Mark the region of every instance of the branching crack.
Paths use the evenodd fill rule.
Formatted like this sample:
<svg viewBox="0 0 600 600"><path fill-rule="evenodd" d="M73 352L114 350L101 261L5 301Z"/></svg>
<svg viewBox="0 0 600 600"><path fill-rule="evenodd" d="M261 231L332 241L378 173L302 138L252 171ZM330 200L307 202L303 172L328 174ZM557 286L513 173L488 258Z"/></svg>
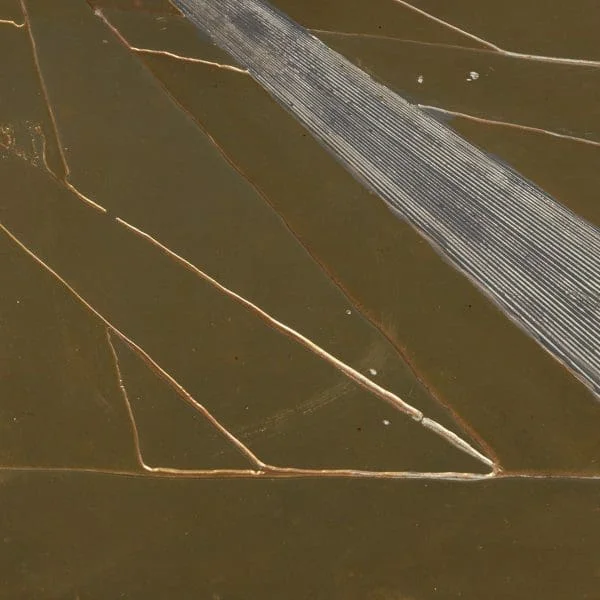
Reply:
<svg viewBox="0 0 600 600"><path fill-rule="evenodd" d="M328 363L360 386L409 416L456 447L492 468L494 473L502 470L498 462L481 453L466 441L440 424L424 416L422 412L407 403L395 394L379 385L352 367L335 357L300 333L276 319L248 300L226 287L162 244L150 235L121 219L116 217L117 222L154 245L188 269L228 296L244 306L265 322L269 326L292 339ZM138 346L112 325L84 299L63 279L8 231L4 226L0 225L13 241L29 254L65 286L114 333L135 351L189 403L197 409L261 470L267 466L229 432L200 404ZM106 213L106 209L86 196L71 184L68 178L70 174L69 166L61 143L59 130L40 67L35 40L28 26L36 66L42 90L53 125L65 171L65 178L58 180L84 202L99 212ZM96 13L114 33L122 43L131 48L127 41L120 34L104 17L100 10L96 9ZM30 23L24 0L20 0L26 23ZM50 174L55 176L47 164L44 139L43 159L45 165ZM140 465L145 466L139 453ZM135 420L131 424L135 429Z"/></svg>
<svg viewBox="0 0 600 600"><path fill-rule="evenodd" d="M164 245L149 234L117 217L116 221L132 232L154 245L171 258L230 298L246 308L269 326L290 338L326 362L363 388L409 416L453 445L487 465L496 469L497 467L492 460L482 454L467 442L440 424L425 417L422 412L406 402L392 392L384 388L322 348L296 330L280 321L249 300L230 289Z"/></svg>
<svg viewBox="0 0 600 600"><path fill-rule="evenodd" d="M196 400L170 375L149 357L150 356L132 341L117 330L113 325L106 329L108 343L110 347L114 362L120 389L128 412L132 429L137 460L143 469L152 472L178 472L182 470L150 466L144 461L140 442L140 438L133 410L122 376L117 353L111 338L111 330L133 350L146 363L148 367L171 386L183 400L189 404L198 412L231 443L253 464L261 470L266 465L260 460L241 442L214 418L210 412Z"/></svg>
<svg viewBox="0 0 600 600"><path fill-rule="evenodd" d="M109 321L75 290L71 285L30 249L17 238L7 227L0 223L0 229L23 251L45 270L93 315L102 322L112 335L115 335L131 348L151 369L174 389L178 395L211 423L227 440L233 444L254 464L260 469L265 465L253 453L236 438L201 404L196 400L168 373L153 360L150 355ZM139 440L136 433L136 444L139 449ZM132 425L137 432L134 419Z"/></svg>
<svg viewBox="0 0 600 600"><path fill-rule="evenodd" d="M251 310L271 327L290 337L318 356L326 361L359 385L431 430L451 444L495 470L501 470L498 460L492 450L470 426L446 404L435 398L453 417L458 424L475 439L488 455L484 455L463 439L443 426L425 417L419 410L405 402L397 395L383 388L356 370L330 354L303 335L282 323L246 299L233 292L187 261L163 245L151 236L117 217L116 220L158 247L221 291L244 305ZM103 207L90 199L73 186L66 177L62 183L88 205L103 213L108 212ZM256 189L246 176L209 134L198 124L223 156L241 176L245 178ZM106 24L126 47L130 48L129 44L117 30L105 19L100 10L96 9L96 14L102 18ZM66 157L62 154L66 174L70 173ZM369 320L375 328L387 338L378 325ZM285 225L293 236L298 238L284 220ZM35 51L35 44L32 37L32 43ZM414 371L409 362L405 361L409 366ZM264 200L264 195L257 191ZM182 107L183 112L190 113ZM418 380L423 380L415 374Z"/></svg>
<svg viewBox="0 0 600 600"><path fill-rule="evenodd" d="M136 47L130 44L117 28L106 18L103 12L100 8L96 8L93 13L101 19L104 23L120 41L124 45L132 51L142 54L156 55L165 56L177 60L190 63L202 64L243 74L248 74L247 70L235 66L197 58L183 56L166 50L161 50Z"/></svg>
<svg viewBox="0 0 600 600"><path fill-rule="evenodd" d="M499 46L487 40L454 25L442 19L403 0L393 0L408 9L469 38L500 54L525 60L584 66L600 67L600 61L583 59L577 59L529 54L506 50Z"/></svg>
<svg viewBox="0 0 600 600"><path fill-rule="evenodd" d="M46 154L46 139L43 135L43 158L44 164L48 172L56 179L63 183L66 187L87 204L97 210L105 213L106 209L79 191L70 181L70 170L66 157L57 121L41 69L37 47L30 23L29 15L25 0L20 0L20 3L30 39L35 67L37 72L41 90L48 112L52 125L64 172L64 176L62 177L52 171L48 164Z"/></svg>
<svg viewBox="0 0 600 600"><path fill-rule="evenodd" d="M330 270L300 237L260 188L241 168L209 132L204 125L175 98L171 96L173 100L196 124L200 130L204 133L221 155L241 177L245 179L248 183L273 211L281 221L288 231L341 292L354 306L360 308L360 304L356 298ZM453 408L438 397L420 374L408 355L384 329L381 324L373 319L365 312L361 311L361 315L388 341L409 368L415 378L428 392L437 403L447 411L462 429L477 442L487 455L498 466L500 462L494 451L489 445ZM165 92L169 93L162 83Z"/></svg>
<svg viewBox="0 0 600 600"><path fill-rule="evenodd" d="M356 370L338 359L295 330L275 319L253 303L227 288L192 264L169 249L148 234L117 218L118 222L134 233L150 242L172 258L231 298L243 305L270 326L294 340L327 362L363 388L389 403L397 409L407 414L426 428L434 432L451 444L492 468L494 473L500 470L499 466L475 449L467 442L440 424L424 416L422 412L405 402L396 395L372 381ZM244 454L260 469L281 469L266 465L214 418L210 412L193 398L180 384L154 361L143 349L111 323L90 304L63 278L17 238L8 228L0 223L0 227L12 241L49 273L108 328L141 357L153 370L173 387L181 397L211 422L212 425Z"/></svg>
<svg viewBox="0 0 600 600"><path fill-rule="evenodd" d="M119 385L127 408L133 433L135 452L138 463L145 472L163 476L206 477L232 476L280 478L307 477L350 477L473 480L486 479L495 477L499 474L496 468L488 474L462 473L451 472L437 473L378 471L368 471L348 469L327 469L321 470L274 466L263 462L218 422L206 408L195 400L180 384L154 361L144 350L112 324L91 305L65 280L14 235L10 230L0 223L0 228L9 238L15 244L65 288L98 319L104 324L107 330L107 338L113 357ZM210 422L228 441L232 443L256 466L256 470L190 470L148 466L144 461L140 445L139 434L131 405L123 381L116 352L111 339L111 335L116 335L145 361L148 366L174 388L182 398L190 404ZM453 444L493 467L492 462L472 448L460 438L437 423L421 416L420 420L425 427L439 434ZM0 470L27 471L74 471L139 476L138 472L114 470L1 466Z"/></svg>

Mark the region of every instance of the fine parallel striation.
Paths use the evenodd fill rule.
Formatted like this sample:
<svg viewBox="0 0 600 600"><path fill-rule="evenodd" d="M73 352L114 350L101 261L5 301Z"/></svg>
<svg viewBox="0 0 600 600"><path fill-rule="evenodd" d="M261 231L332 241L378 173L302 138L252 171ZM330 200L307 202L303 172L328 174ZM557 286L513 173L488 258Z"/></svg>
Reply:
<svg viewBox="0 0 600 600"><path fill-rule="evenodd" d="M284 15L261 0L173 0L185 15L242 65L250 74L299 120L362 181L384 199L393 210L406 219L534 338L578 375L596 394L600 393L600 229L578 217L507 166L499 164L444 126L377 82Z"/></svg>

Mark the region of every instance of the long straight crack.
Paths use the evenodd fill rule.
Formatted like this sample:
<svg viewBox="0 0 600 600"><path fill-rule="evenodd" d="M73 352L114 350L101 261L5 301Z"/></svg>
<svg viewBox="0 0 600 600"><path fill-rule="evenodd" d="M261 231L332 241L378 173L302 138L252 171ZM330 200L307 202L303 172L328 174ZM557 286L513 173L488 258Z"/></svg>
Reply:
<svg viewBox="0 0 600 600"><path fill-rule="evenodd" d="M182 111L191 118L233 169L251 185L256 192L275 213L289 232L348 299L356 306L357 304L353 297L301 239L283 217L275 208L263 192L244 172L218 143L202 123L181 104L177 99L172 96L167 88L161 83L162 87ZM480 435L449 405L436 396L426 382L417 372L413 364L395 342L385 332L380 325L365 314L361 313L366 320L392 345L410 369L414 376L428 391L435 401L449 413L463 431L479 444L491 462L497 469L501 469L499 460L494 451ZM177 55L163 50L152 50L140 49L133 47L114 25L108 21L100 9L95 9L93 13L102 20L124 47L132 51L145 52L163 55L167 57L181 59L185 62L194 62L207 63L207 61ZM458 438L454 433L450 432L447 440L454 444ZM210 66L226 67L231 66L208 62ZM247 75L247 70L233 69ZM430 421L426 420L424 426Z"/></svg>
<svg viewBox="0 0 600 600"><path fill-rule="evenodd" d="M20 0L20 5L22 10L32 49L34 63L38 77L40 87L49 115L59 152L64 173L63 178L53 172L48 166L45 155L45 147L46 141L44 136L44 160L47 170L55 177L61 181L84 202L99 212L106 212L106 209L79 191L70 181L70 168L65 153L57 120L52 105L39 61L39 55L36 43L30 23L29 15L25 0Z"/></svg>
<svg viewBox="0 0 600 600"><path fill-rule="evenodd" d="M250 74L247 70L227 64L210 61L196 57L186 56L162 49L150 48L142 48L131 45L115 26L108 20L101 10L97 8L94 12L126 47L132 51L141 54L162 56L183 62L201 64L246 75ZM489 119L462 112L447 109L437 106L418 103L414 105L424 110L447 115L463 117L478 122L545 134L555 137L583 143L589 145L600 147L600 142L595 141L580 137L561 133L546 129L500 120ZM319 29L310 29L311 32L318 34L337 35L343 37L360 37L406 43L418 45L439 47L455 49L478 53L498 53L497 48L476 48L443 43L422 41L388 36L377 34L332 31ZM219 151L224 152L219 146Z"/></svg>
<svg viewBox="0 0 600 600"><path fill-rule="evenodd" d="M437 422L424 416L422 412L402 400L396 395L377 384L324 350L301 334L270 316L257 306L224 286L172 251L150 236L117 217L116 221L131 231L153 243L169 256L206 281L230 297L236 300L274 328L287 335L325 360L355 382L401 411L406 413L425 427L438 435L454 446L492 468L494 473L500 470L499 466L460 437ZM268 465L255 456L245 445L232 434L201 404L196 400L169 374L148 355L143 349L111 323L86 300L63 278L23 243L6 227L0 222L0 229L20 248L49 273L110 330L133 350L188 403L200 413L229 441L233 444L260 469L278 470L283 468Z"/></svg>
<svg viewBox="0 0 600 600"><path fill-rule="evenodd" d="M248 300L237 294L172 251L150 235L117 217L116 221L156 246L222 292L242 304L270 326L293 339L324 360L362 387L406 414L459 449L470 455L496 471L501 467L462 438L442 425L424 416L422 412L404 401L397 395L375 383L358 371L332 355L295 330L276 319ZM206 411L206 417L214 421L214 426L221 427L205 408L200 405L174 380L166 373L140 348L109 323L78 294L71 286L16 239L7 229L2 226L6 233L45 267L65 285L118 335L138 352L146 356L146 361L154 365L171 384L180 387L179 391L187 401L195 405L198 410ZM64 184L82 200L100 212L106 213L106 209L90 199L74 187L67 179L70 172L68 162L62 148L58 127L46 88L39 63L36 45L30 27L28 27L41 86L48 106L59 145L66 175ZM95 14L100 17L113 32L126 46L131 47L123 37L104 17L100 10L96 10ZM261 467L265 465L231 434L227 432ZM25 0L21 0L25 20L29 20Z"/></svg>
<svg viewBox="0 0 600 600"><path fill-rule="evenodd" d="M344 469L320 470L268 467L262 470L228 469L200 470L185 470L162 468L149 471L132 471L113 469L69 467L46 467L1 465L0 472L15 473L74 473L104 475L137 478L168 479L243 479L266 480L291 479L352 479L397 480L452 481L465 483L504 478L502 475L453 472L411 472L343 470Z"/></svg>
<svg viewBox="0 0 600 600"><path fill-rule="evenodd" d="M416 104L416 106L422 110L445 115L459 117L484 124L505 127L529 132L533 132L597 147L600 147L600 142L557 132L550 130L501 120L497 120L476 116L471 114L426 104Z"/></svg>
<svg viewBox="0 0 600 600"><path fill-rule="evenodd" d="M163 56L184 62L191 63L202 64L242 74L249 74L246 70L231 65L219 63L198 58L184 56L165 50L142 48L131 45L115 26L108 20L100 8L96 8L93 13L106 25L119 41L131 51L141 54L156 55Z"/></svg>
<svg viewBox="0 0 600 600"><path fill-rule="evenodd" d="M106 327L106 331L107 341L113 360L119 388L128 414L134 445L136 459L140 467L145 471L153 473L173 474L195 472L214 472L214 470L194 470L151 466L143 459L143 452L141 448L140 436L135 416L124 381L121 371L117 352L112 341L111 328ZM229 442L233 441L236 448L242 452L242 454L262 470L269 467L264 463L255 457L252 453L249 456L247 447L244 446L235 438L230 434L225 438ZM198 409L198 403L194 400L193 407ZM220 433L224 433L225 430L218 429ZM211 424L216 424L211 419ZM201 413L206 417L206 413ZM127 344L132 348L131 344Z"/></svg>
<svg viewBox="0 0 600 600"><path fill-rule="evenodd" d="M184 62L191 63L202 64L225 70L227 70L238 73L248 75L247 71L243 69L230 65L202 59L184 56L165 50L158 50L145 48L141 48L129 45L129 48L133 51L140 54L156 55L163 56Z"/></svg>
<svg viewBox="0 0 600 600"><path fill-rule="evenodd" d="M507 50L485 39L456 26L446 21L403 0L393 0L397 3L431 20L486 46L487 48L504 55L531 61L548 62L560 64L600 67L600 61L583 59L577 59L521 53Z"/></svg>
<svg viewBox="0 0 600 600"><path fill-rule="evenodd" d="M70 284L15 236L7 227L0 223L0 229L8 236L10 240L44 269L79 302L98 319L115 335L131 348L152 370L175 390L179 396L211 423L215 429L232 444L254 464L260 469L266 465L260 460L241 442L232 434L201 404L167 372L143 349L115 326L78 293Z"/></svg>
<svg viewBox="0 0 600 600"><path fill-rule="evenodd" d="M251 75L341 161L351 173L387 202L391 210L409 222L513 320L580 378L595 394L600 395L600 324L596 316L600 306L600 229L576 215L513 170L493 160L452 131L369 76L277 10L261 0L173 0L189 19L219 46L250 71Z"/></svg>
<svg viewBox="0 0 600 600"><path fill-rule="evenodd" d="M509 472L494 474L477 474L454 472L435 472L427 473L407 471L403 472L344 470L279 469L269 470L234 469L190 470L164 469L158 471L132 471L115 469L76 467L49 467L0 465L0 473L51 473L62 474L66 473L102 475L132 478L163 479L169 480L174 479L208 480L213 479L243 479L266 480L289 479L353 479L398 480L447 481L462 483L474 483L488 480L501 481L511 480L570 481L600 481L600 475L586 475L563 473L552 474L544 473Z"/></svg>
<svg viewBox="0 0 600 600"><path fill-rule="evenodd" d="M123 220L117 217L116 221L135 234L150 242L167 255L229 297L245 307L272 328L289 337L325 361L366 390L403 412L453 445L492 468L497 468L494 462L457 435L438 423L425 417L422 412L406 402L392 392L384 388L328 352L306 337L299 332L275 318L255 304L227 287L160 242L152 236Z"/></svg>

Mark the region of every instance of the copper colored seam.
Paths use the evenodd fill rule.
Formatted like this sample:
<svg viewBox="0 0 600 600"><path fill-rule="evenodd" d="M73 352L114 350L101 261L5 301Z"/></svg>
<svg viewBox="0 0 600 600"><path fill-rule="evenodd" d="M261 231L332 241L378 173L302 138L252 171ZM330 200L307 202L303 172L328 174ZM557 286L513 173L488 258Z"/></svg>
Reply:
<svg viewBox="0 0 600 600"><path fill-rule="evenodd" d="M135 352L152 368L155 373L161 377L177 392L179 396L201 414L231 443L235 446L254 464L259 468L263 468L264 464L255 455L234 436L201 404L196 400L169 374L152 359L143 349L111 323L90 304L64 279L32 251L23 244L10 230L0 223L0 229L22 250L64 287L99 320Z"/></svg>
<svg viewBox="0 0 600 600"><path fill-rule="evenodd" d="M327 274L330 278L353 303L358 306L354 299L332 275L327 268L311 251L296 234L287 222L275 209L267 197L262 191L241 169L231 158L206 129L203 124L182 105L177 99L173 97L165 86L160 82L161 86L173 101L191 118L209 139L227 162L253 187L256 192L274 211L288 230L311 257ZM386 333L382 331L381 327L365 314L361 312L365 318L369 322L387 339L400 355L411 370L418 381L425 387L436 402L449 412L460 428L472 438L484 451L490 459L483 461L490 466L494 465L496 471L501 471L499 459L493 450L469 424L448 405L439 399L417 373L414 367L403 352ZM106 18L102 12L97 10L95 12L110 29L121 43L130 50L155 53L153 51L136 48L130 45L124 36ZM147 234L117 218L118 221L129 227L134 231L146 237L164 250L172 252ZM176 55L161 51L156 52L171 57ZM179 261L185 262L188 267L192 266L178 256ZM185 59L190 61L205 63L209 61L196 61L192 59ZM481 454L477 451L477 455L472 455L480 459ZM207 63L216 66L223 66L216 63ZM415 414L412 418L422 419ZM248 72L238 69L234 69L244 73ZM442 437L449 437L442 433ZM402 407L401 411L406 412ZM203 277L207 276L203 273Z"/></svg>

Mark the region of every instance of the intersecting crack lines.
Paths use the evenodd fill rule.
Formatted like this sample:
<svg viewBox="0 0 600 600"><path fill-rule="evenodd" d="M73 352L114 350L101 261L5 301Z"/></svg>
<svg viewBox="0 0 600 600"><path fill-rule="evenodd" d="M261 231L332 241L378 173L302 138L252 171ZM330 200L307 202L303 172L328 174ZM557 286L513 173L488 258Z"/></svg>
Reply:
<svg viewBox="0 0 600 600"><path fill-rule="evenodd" d="M104 467L128 469L135 465L126 411L113 375L112 360L109 350L104 343L104 327L46 271L40 268L6 236L0 234L0 254L2 289L0 297L0 463L16 465Z"/></svg>
<svg viewBox="0 0 600 600"><path fill-rule="evenodd" d="M565 134L548 129L530 126L503 120L490 119L459 111L452 110L432 105L417 103L414 105L427 112L451 116L458 116L478 122L511 128L524 131L529 131L569 140L593 146L600 147L600 142L572 135ZM132 51L144 54L162 56L191 63L202 64L236 72L242 74L248 75L248 71L231 65L222 64L193 57L183 56L164 50L138 48L128 45ZM408 40L397 40L418 44L423 44L423 42ZM346 34L355 38L357 34ZM325 31L321 33L338 33ZM383 37L381 36L368 36L371 37ZM225 151L221 150L221 152L226 155Z"/></svg>
<svg viewBox="0 0 600 600"><path fill-rule="evenodd" d="M188 402L182 402L180 394L148 365L136 352L108 330L106 334L112 347L110 352L116 378L119 382L119 394L128 417L129 429L133 428L135 445L138 449L138 465L143 455L143 464L183 470L197 470L244 469L255 467L239 449L226 440L213 425ZM236 431L237 440L241 438Z"/></svg>
<svg viewBox="0 0 600 600"><path fill-rule="evenodd" d="M263 192L254 184L235 162L217 142L207 130L202 123L199 122L197 117L189 112L175 97L174 99L181 108L195 120L198 125L211 140L215 144L218 149L233 167L254 186L265 200L266 202L270 202ZM103 15L103 20L113 31L117 35L124 45L133 50L135 49L120 33L115 27L108 22ZM324 266L321 263L321 266L338 286L343 290L345 294L352 298L347 292ZM172 53L166 51L152 50L148 53L162 54L168 57L172 56ZM475 436L473 436L473 432L469 431L474 438L478 440L481 446L486 448L489 457L491 455L490 449L480 442L483 442ZM315 259L320 263L318 259L305 244L303 244ZM545 132L545 130L523 127L524 130L533 129L540 132ZM513 126L516 128L520 128L520 126L516 124L506 123L507 126ZM197 62L197 60L189 57L189 62ZM375 327L381 331L381 328L371 320ZM297 238L297 236L288 224L288 227ZM571 140L575 137L573 136L565 136ZM464 429L466 424L464 422L460 424ZM258 430L264 430L264 427L258 426ZM500 122L496 122L500 125L505 123ZM547 132L552 136L553 132ZM406 362L406 356L402 355ZM169 92L168 87L165 91ZM456 419L456 414L453 415Z"/></svg>
<svg viewBox="0 0 600 600"><path fill-rule="evenodd" d="M434 431L449 442L463 450L470 449L466 451L471 454L471 449L478 454L472 455L480 460L481 455L469 445L464 445L459 437L443 428L441 429L430 419L423 417L421 413L412 407L408 408L404 407L404 411L410 414L426 428ZM379 396L387 396L388 401L395 405L403 402L399 398L376 385L367 378L341 361L337 365L336 360L329 360L330 364L334 364L337 368L343 372L360 385L371 392L376 388ZM489 466L494 462L487 458L483 462ZM314 353L314 348L309 349ZM304 336L300 336L305 339Z"/></svg>
<svg viewBox="0 0 600 600"><path fill-rule="evenodd" d="M266 195L266 193L261 191L261 190L258 186L259 184L254 182L244 170L235 163L235 159L228 155L226 150L224 150L220 143L215 141L223 155L239 170L242 175L246 177L249 181L255 185L261 194L265 198L267 202L271 202ZM322 263L316 255L313 255L318 262L322 264L322 268L326 271L331 279L343 290L345 294L352 302L356 307L357 303L352 293L347 290L336 278L336 277L332 275L331 270L324 265ZM181 108L187 111L196 121L201 128L207 133L206 125L197 119L201 118L197 114L191 113L188 107L187 110L183 100L179 100ZM299 238L297 232L294 232L294 228L293 225L287 225L297 238L298 237L312 255L310 245L303 242L301 236ZM486 453L488 457L492 457L493 455L489 448L487 448L482 444L480 438L478 440L480 447L485 448L484 452ZM381 325L371 319L371 321L385 336L385 329L386 328L382 329ZM255 428L251 431L262 431L260 424L256 424ZM471 435L471 439L478 439L474 436L472 431L468 431ZM516 126L513 128L527 130L527 127L521 128L520 126ZM403 354L403 357L408 364L409 362L405 354ZM461 424L463 430L467 430L464 423ZM231 81L237 81L237 78L231 77ZM157 75L160 81L160 72ZM395 344L397 350L399 345ZM164 68L168 70L168 65ZM498 125L502 125L504 123L498 123ZM219 77L220 82L223 78ZM213 140L212 135L208 134ZM189 71L186 69L186 74ZM170 89L167 85L168 91ZM589 145L595 145L594 143ZM175 97L177 98L177 94ZM392 340L392 344L394 343ZM423 380L419 378L421 381Z"/></svg>
<svg viewBox="0 0 600 600"><path fill-rule="evenodd" d="M180 108L186 114L191 118L223 157L235 170L238 174L248 182L265 202L279 216L290 233L328 276L331 281L356 305L356 300L334 276L326 266L302 240L273 205L266 194L257 186L219 144L198 118L183 106L176 97L172 96L167 87L159 80L164 90ZM410 369L417 380L427 389L430 394L452 417L457 424L476 441L490 459L498 465L499 461L493 450L464 419L446 403L441 400L430 388L424 378L418 374L406 353L393 341L371 317L365 314L364 318L392 345ZM135 50L123 36L105 17L102 13L96 10L95 14L101 18L125 47L131 50ZM173 53L158 51L149 53L163 54L168 57L172 57ZM423 421L424 427L429 427L431 420L427 419ZM191 59L186 62L195 62L206 63L207 61ZM459 442L451 436L447 439L454 439L454 444ZM236 73L241 70L233 68ZM209 62L213 67L215 63Z"/></svg>
<svg viewBox="0 0 600 600"><path fill-rule="evenodd" d="M117 217L116 221L134 233L142 237L159 248L166 254L225 294L253 312L257 316L273 328L289 337L330 364L360 386L409 416L426 428L436 433L453 445L494 469L498 468L493 461L486 457L457 435L438 423L428 418L424 417L423 413L403 400L395 394L379 385L355 369L340 360L310 340L300 333L267 313L255 304L226 287L191 263L162 244L153 237L121 219Z"/></svg>
<svg viewBox="0 0 600 600"><path fill-rule="evenodd" d="M242 74L248 74L247 70L235 66L197 58L182 56L176 53L170 51L136 47L130 44L118 30L115 26L113 26L105 16L103 12L100 8L96 8L94 12L122 43L131 50L141 54L160 55L185 62L203 64L218 68L223 69Z"/></svg>
<svg viewBox="0 0 600 600"><path fill-rule="evenodd" d="M299 472L295 470L294 473L295 473ZM123 224L125 224L124 221ZM73 190L72 189L72 191L73 191ZM88 200L88 202L89 202L89 201Z"/></svg>
<svg viewBox="0 0 600 600"><path fill-rule="evenodd" d="M424 417L422 413L402 400L396 395L377 384L330 354L301 334L272 317L257 306L224 286L185 260L150 236L119 218L115 220L160 248L164 252L207 281L222 292L226 294L250 309L270 326L287 335L329 363L359 385L408 415L428 429L439 435L453 445L474 457L490 467L494 466L494 462L476 450L461 438L441 425L428 418ZM88 199L66 182L59 182L64 185L81 199ZM196 403L182 388L180 392L189 402ZM97 208L98 204L85 201L87 205ZM162 376L171 379L163 371ZM136 352L140 350L136 345Z"/></svg>
<svg viewBox="0 0 600 600"><path fill-rule="evenodd" d="M9 238L38 264L48 272L82 304L111 331L134 351L161 377L175 389L183 400L187 402L207 419L223 436L240 450L254 464L259 468L264 464L247 448L219 423L205 407L198 402L176 381L149 356L143 349L114 326L82 297L78 293L73 287L39 257L22 243L11 231L0 222L0 227Z"/></svg>
<svg viewBox="0 0 600 600"><path fill-rule="evenodd" d="M110 22L102 10L97 8L94 12L124 45L132 51L144 55L162 56L184 62L202 64L247 75L249 71L229 64L217 62L194 56L188 56L174 51L156 47L148 48L138 47L130 43L114 24ZM415 104L422 109L448 115L461 116L482 122L519 129L526 131L532 131L597 146L600 146L600 142L596 142L579 136L564 134L547 128L535 127L506 120L490 119L476 116L466 112L456 111L426 104ZM314 33L340 36L351 38L379 39L397 42L402 42L414 44L418 46L431 46L445 48L465 50L465 47L449 44L392 37L374 34L350 33L315 29L311 29ZM498 54L496 50L487 49L467 48L470 53L489 53ZM207 136L206 128L202 127ZM181 104L182 110L186 110Z"/></svg>
<svg viewBox="0 0 600 600"><path fill-rule="evenodd" d="M195 470L173 469L161 467L151 467L145 463L141 452L139 436L135 419L120 372L118 360L111 339L112 333L118 337L133 350L156 372L173 386L178 391L180 396L202 414L228 441L236 446L257 468L259 472L271 475L275 474L292 476L296 474L309 475L324 473L333 473L342 476L354 474L368 474L372 472L343 469L327 470L298 469L291 467L279 467L268 465L260 460L245 446L227 430L177 382L166 372L141 348L114 326L72 288L63 278L12 234L4 225L0 224L0 228L10 239L39 265L47 271L96 317L104 323L107 328L107 340L112 351L119 383L128 412L131 424L137 458L140 465L145 471L172 475L183 474L216 474L219 470ZM471 454L490 466L494 466L492 462L479 453L454 434L430 419L421 417L420 422L427 428L437 433L461 449ZM429 473L411 473L409 477L430 477ZM458 474L459 478L471 478L472 474ZM439 476L454 478L457 474L439 474ZM498 472L495 467L492 473L482 477L495 476ZM224 470L223 472L241 472L238 470ZM242 470L243 473L254 472ZM483 476L473 475L479 479ZM393 472L377 472L389 474Z"/></svg>
<svg viewBox="0 0 600 600"><path fill-rule="evenodd" d="M362 387L409 415L415 420L456 447L492 468L494 473L499 470L499 466L479 452L461 438L443 426L425 416L419 411L388 390L383 388L327 352L291 328L273 318L255 305L224 286L175 253L147 234L117 218L117 222L158 247L169 256L224 293L249 309L270 326L287 335L326 361ZM113 325L84 299L57 273L16 238L4 225L0 224L0 228L23 250L33 258L37 263L48 271L114 333L124 342L138 353L154 370L177 390L182 398L192 405L208 419L221 433L253 462L257 467L262 468L266 464L261 461L245 446L227 430L177 382L156 363L147 353Z"/></svg>
<svg viewBox="0 0 600 600"><path fill-rule="evenodd" d="M394 0L395 2L432 20L448 28L484 45L488 48L498 53L509 56L526 60L564 64L600 67L600 61L581 59L577 59L521 53L507 50L482 38L433 15L432 14L417 7L404 0Z"/></svg>
<svg viewBox="0 0 600 600"><path fill-rule="evenodd" d="M222 76L220 75L221 74L213 76L216 80L218 76L218 82L217 82L219 86L223 84L221 82L227 79L226 76ZM182 73L184 73L188 76L192 75L192 69L182 68L179 71ZM163 66L161 70L166 71L168 71L170 67L170 65L166 64L166 61L164 61L164 68ZM242 81L238 78L228 78L232 81L236 80L237 81ZM225 94L221 94L221 100L223 100L225 96ZM235 89L238 89L238 85L236 82L235 86L236 85ZM239 84L240 90L242 84ZM228 112L232 112L231 110ZM199 114L203 114L202 112ZM217 10L216 7L215 10ZM192 95L191 93L190 96ZM217 120L216 118L215 121Z"/></svg>
<svg viewBox="0 0 600 600"><path fill-rule="evenodd" d="M119 358L114 344L112 339L111 330L107 327L106 332L107 340L113 359L119 387L126 407L131 427L137 461L140 467L147 472L156 473L170 473L175 474L181 472L186 472L190 469L185 469L150 466L144 459L141 444L139 431L135 415L121 371ZM229 434L227 438L228 443L233 441L235 446L256 467L260 469L264 468L265 464L257 459L237 438ZM193 401L193 406L197 411L199 406L197 402ZM214 427L216 422L211 417L208 420ZM180 398L182 394L182 387L178 390ZM192 402L186 395L185 399L191 404ZM202 471L212 471L216 469L205 469ZM153 371L157 367L153 364ZM207 418L207 413L202 415ZM164 377L164 372L160 374ZM168 382L172 384L172 380Z"/></svg>
<svg viewBox="0 0 600 600"><path fill-rule="evenodd" d="M263 192L259 186L240 166L236 164L235 159L228 155L227 152L220 143L216 141L208 131L205 124L199 121L199 115L192 113L175 95L175 100L179 102L180 107L188 113L195 120L198 125L210 138L216 145L225 158L257 189L266 202L272 202L264 191ZM302 236L299 236L293 225L288 223L288 228L300 241L328 275L345 294L355 306L359 306L352 292L347 289L315 253L311 250L310 245L303 241ZM370 321L394 346L398 351L404 360L411 368L417 379L426 386L430 393L435 398L437 395L429 388L424 378L418 374L406 353L386 332L386 328L381 326L379 322L371 317L368 313L364 313ZM468 424L461 420L459 416L453 411L453 417L460 425L463 430L468 432L472 439L476 440L487 455L495 460L493 450L470 428ZM263 431L264 424L257 424L247 432L247 435ZM279 418L285 418L285 412L276 418L279 424ZM522 129L527 130L526 127L515 126L516 129ZM503 123L498 123L498 125L503 125ZM441 404L443 400L438 400Z"/></svg>
<svg viewBox="0 0 600 600"><path fill-rule="evenodd" d="M20 3L31 44L36 71L38 75L41 91L49 114L57 144L62 164L64 176L60 176L49 167L46 155L46 139L43 135L43 153L42 153L44 164L48 172L54 177L60 181L83 201L95 209L101 212L106 212L106 209L84 194L70 183L70 171L68 163L65 156L64 147L59 130L57 120L50 99L39 62L39 57L37 47L33 33L29 23L29 16L25 0L20 0Z"/></svg>

